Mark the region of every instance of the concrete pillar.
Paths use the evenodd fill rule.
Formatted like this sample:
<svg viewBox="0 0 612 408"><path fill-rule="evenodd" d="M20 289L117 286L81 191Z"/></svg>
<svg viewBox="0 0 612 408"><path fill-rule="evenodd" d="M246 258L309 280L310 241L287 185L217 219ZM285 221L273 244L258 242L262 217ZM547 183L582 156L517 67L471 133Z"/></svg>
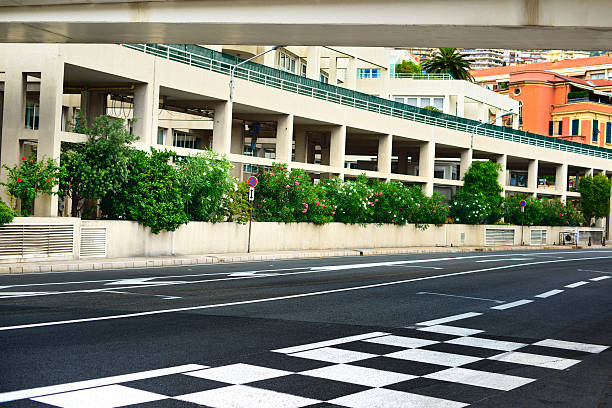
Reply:
<svg viewBox="0 0 612 408"><path fill-rule="evenodd" d="M528 187L531 193L535 197L537 197L538 175L539 160L537 158L533 160L529 160L528 169Z"/></svg>
<svg viewBox="0 0 612 408"><path fill-rule="evenodd" d="M514 114L513 116L512 114L512 128L516 130L520 129L519 128L519 116L518 114Z"/></svg>
<svg viewBox="0 0 612 408"><path fill-rule="evenodd" d="M489 122L488 113L488 107L486 104L482 103L478 103L478 117L477 119L482 122L487 123Z"/></svg>
<svg viewBox="0 0 612 408"><path fill-rule="evenodd" d="M278 59L277 56L278 50L272 51L267 50L271 50L272 46L258 46L257 49L257 53L262 53L260 52L269 51L253 61L254 62L273 68L276 68L276 64Z"/></svg>
<svg viewBox="0 0 612 408"><path fill-rule="evenodd" d="M39 162L50 158L55 159L59 164L59 160L61 149L61 144L59 132L61 131L62 98L63 92L63 63L59 63L56 59L45 64L46 71L41 72L40 93L39 135L37 157ZM35 201L34 211L36 216L58 216L58 196L54 194L51 195L41 195Z"/></svg>
<svg viewBox="0 0 612 408"><path fill-rule="evenodd" d="M503 118L499 116L501 116L504 112L500 109L497 109L496 114L496 116L495 125L499 126L503 126Z"/></svg>
<svg viewBox="0 0 612 408"><path fill-rule="evenodd" d="M165 141L165 145L168 146L173 146L174 144L174 128L170 127L168 127L167 131L166 129Z"/></svg>
<svg viewBox="0 0 612 408"><path fill-rule="evenodd" d="M232 122L231 133L230 153L235 154L244 155L244 123L240 121Z"/></svg>
<svg viewBox="0 0 612 408"><path fill-rule="evenodd" d="M230 154L231 146L232 108L232 101L224 101L215 104L214 109L213 138L213 151L223 154Z"/></svg>
<svg viewBox="0 0 612 408"><path fill-rule="evenodd" d="M462 180L465 174L471 166L473 157L473 150L471 149L468 149L461 151L460 166L460 180Z"/></svg>
<svg viewBox="0 0 612 408"><path fill-rule="evenodd" d="M465 118L465 97L463 94L459 94L458 96L457 94L457 107L456 116Z"/></svg>
<svg viewBox="0 0 612 408"><path fill-rule="evenodd" d="M333 126L331 133L330 148L330 154L329 165L332 167L344 168L345 153L346 137L346 126L344 125Z"/></svg>
<svg viewBox="0 0 612 408"><path fill-rule="evenodd" d="M356 90L356 81L357 59L353 57L348 57L348 66L346 72L345 83L345 87L352 90Z"/></svg>
<svg viewBox="0 0 612 408"><path fill-rule="evenodd" d="M378 151L378 160L377 167L379 172L386 173L391 173L392 151L392 143L393 135L389 134L380 136L379 140Z"/></svg>
<svg viewBox="0 0 612 408"><path fill-rule="evenodd" d="M388 69L381 69L382 81L380 98L389 99L390 97L390 70Z"/></svg>
<svg viewBox="0 0 612 408"><path fill-rule="evenodd" d="M448 114L451 113L450 110L450 95L446 94L444 97L443 112L444 113Z"/></svg>
<svg viewBox="0 0 612 408"><path fill-rule="evenodd" d="M307 48L307 56L306 54L307 61L307 65L306 76L311 79L319 81L320 80L320 76L321 62L320 64L321 46L311 46Z"/></svg>
<svg viewBox="0 0 612 408"><path fill-rule="evenodd" d="M337 77L337 60L336 56L330 56L329 59L329 81L328 81L330 85L336 85L338 84Z"/></svg>
<svg viewBox="0 0 612 408"><path fill-rule="evenodd" d="M4 87L2 132L1 135L0 163L10 167L12 167L19 163L20 157L20 139L25 125L26 87L26 77L21 70L7 70L5 74ZM5 187L0 185L0 199L6 203L10 203L10 198L6 191ZM8 172L4 168L0 167L0 182L6 182Z"/></svg>
<svg viewBox="0 0 612 408"><path fill-rule="evenodd" d="M154 80L153 82L136 86L134 94L133 116L135 120L133 126L133 133L140 138L139 141L146 144L151 144L155 139L157 134L159 111L159 86Z"/></svg>
<svg viewBox="0 0 612 408"><path fill-rule="evenodd" d="M588 168L585 174L585 176L589 176L593 177L595 173L593 168L590 168L589 170Z"/></svg>
<svg viewBox="0 0 612 408"><path fill-rule="evenodd" d="M498 182L502 188L503 190L501 193L502 196L505 196L505 192L507 183L507 156L508 155L505 154L498 156L496 162L499 163L502 167L498 177Z"/></svg>
<svg viewBox="0 0 612 408"><path fill-rule="evenodd" d="M423 191L425 195L430 196L433 194L434 188L433 178L434 174L435 160L435 142L430 141L424 143L420 145L419 162L419 176L426 178L425 186Z"/></svg>
<svg viewBox="0 0 612 408"><path fill-rule="evenodd" d="M98 116L107 115L108 93L104 92L82 91L81 96L80 107L81 117L85 119L90 126Z"/></svg>
<svg viewBox="0 0 612 408"><path fill-rule="evenodd" d="M294 128L295 152L295 157L294 161L296 162L307 163L308 147L308 141L306 132L306 128Z"/></svg>
<svg viewBox="0 0 612 408"><path fill-rule="evenodd" d="M292 114L287 114L279 117L277 121L276 138L276 160L280 162L288 163L291 161L293 142L293 122L294 118Z"/></svg>
<svg viewBox="0 0 612 408"><path fill-rule="evenodd" d="M556 170L555 181L555 188L558 194L560 194L560 198L562 202L566 202L567 198L568 171L568 166L566 162L557 166Z"/></svg>

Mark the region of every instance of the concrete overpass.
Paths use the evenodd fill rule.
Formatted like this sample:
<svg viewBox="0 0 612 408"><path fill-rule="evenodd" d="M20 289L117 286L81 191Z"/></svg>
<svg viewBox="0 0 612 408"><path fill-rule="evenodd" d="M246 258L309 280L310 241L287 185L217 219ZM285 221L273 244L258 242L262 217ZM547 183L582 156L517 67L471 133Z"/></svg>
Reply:
<svg viewBox="0 0 612 408"><path fill-rule="evenodd" d="M424 46L433 47L445 46L491 48L548 49L609 49L612 42L612 2L608 0L430 0L318 0L315 5L308 0L59 0L0 0L0 42L121 43L287 44L292 45Z"/></svg>

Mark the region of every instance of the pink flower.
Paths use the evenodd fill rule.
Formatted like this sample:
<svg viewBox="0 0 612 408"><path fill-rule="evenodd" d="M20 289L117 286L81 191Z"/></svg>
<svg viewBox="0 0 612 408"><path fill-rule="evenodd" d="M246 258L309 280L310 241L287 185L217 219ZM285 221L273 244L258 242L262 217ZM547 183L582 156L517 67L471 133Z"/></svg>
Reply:
<svg viewBox="0 0 612 408"><path fill-rule="evenodd" d="M375 202L378 202L378 199L375 199Z"/></svg>
<svg viewBox="0 0 612 408"><path fill-rule="evenodd" d="M295 181L295 185L298 186L299 184L299 182L297 181Z"/></svg>
<svg viewBox="0 0 612 408"><path fill-rule="evenodd" d="M286 190L287 189L291 187L288 185L285 186Z"/></svg>
<svg viewBox="0 0 612 408"><path fill-rule="evenodd" d="M306 213L307 212L307 208L306 207L303 211L302 209L302 213Z"/></svg>

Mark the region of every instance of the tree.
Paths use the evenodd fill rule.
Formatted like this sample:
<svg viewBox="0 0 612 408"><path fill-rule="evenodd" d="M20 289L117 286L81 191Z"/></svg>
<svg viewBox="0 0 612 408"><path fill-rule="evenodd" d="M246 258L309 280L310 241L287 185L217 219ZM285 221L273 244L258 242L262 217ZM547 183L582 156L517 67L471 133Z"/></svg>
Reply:
<svg viewBox="0 0 612 408"><path fill-rule="evenodd" d="M28 158L22 157L20 163L14 167L2 166L8 170L7 182L2 184L6 186L8 194L21 201L21 207L20 212L22 216L30 216L33 212L34 202L35 198L41 194L53 194L53 188L58 185L58 179L60 170L55 160L49 159L38 161L34 155Z"/></svg>
<svg viewBox="0 0 612 408"><path fill-rule="evenodd" d="M451 215L456 223L473 224L491 224L500 220L502 216L502 205L503 199L500 194L503 190L498 181L498 175L501 170L501 165L490 161L474 161L463 178L464 184L451 201Z"/></svg>
<svg viewBox="0 0 612 408"><path fill-rule="evenodd" d="M470 66L473 61L464 58L456 48L440 48L438 53L436 53L423 63L422 66L425 71L429 73L443 73L450 74L454 79L473 81L473 77L470 73Z"/></svg>
<svg viewBox="0 0 612 408"><path fill-rule="evenodd" d="M6 224L11 222L13 219L15 215L14 211L7 205L2 201L0 199L0 225Z"/></svg>
<svg viewBox="0 0 612 408"><path fill-rule="evenodd" d="M403 60L400 64L396 64L395 67L395 72L398 73L421 73L422 69L420 65L417 64L412 61Z"/></svg>
<svg viewBox="0 0 612 408"><path fill-rule="evenodd" d="M600 218L608 216L610 208L610 199L611 185L610 181L605 175L599 174L594 177L588 176L581 178L578 184L578 191L580 192L581 196L580 208L588 224L590 224L592 218Z"/></svg>
<svg viewBox="0 0 612 408"><path fill-rule="evenodd" d="M123 121L112 119L104 115L95 119L91 127L81 120L79 124L79 131L88 135L87 142L79 144L69 144L60 156L61 170L60 192L72 198L72 216L77 217L81 215L83 200L98 201L110 193L117 192L127 176L129 155L132 149L130 146L137 138L126 129Z"/></svg>

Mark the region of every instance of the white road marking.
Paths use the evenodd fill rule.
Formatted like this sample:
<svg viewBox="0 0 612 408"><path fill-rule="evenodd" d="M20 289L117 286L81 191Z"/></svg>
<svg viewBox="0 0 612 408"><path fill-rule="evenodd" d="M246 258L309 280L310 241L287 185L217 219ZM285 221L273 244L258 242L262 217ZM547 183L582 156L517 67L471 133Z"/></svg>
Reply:
<svg viewBox="0 0 612 408"><path fill-rule="evenodd" d="M589 282L584 281L580 281L564 286L567 288L575 288L584 285L588 284Z"/></svg>
<svg viewBox="0 0 612 408"><path fill-rule="evenodd" d="M595 270L591 270L577 269L577 271L587 272L591 272L605 274L612 274L612 272L602 271Z"/></svg>
<svg viewBox="0 0 612 408"><path fill-rule="evenodd" d="M560 370L564 370L580 362L580 360L568 359L557 357L540 355L518 352L507 352L509 353L504 353L494 356L488 358L489 360L493 360L540 367Z"/></svg>
<svg viewBox="0 0 612 408"><path fill-rule="evenodd" d="M472 347L476 347L504 351L513 351L526 346L528 344L514 342L494 340L490 339L473 337L462 337L446 341L445 343L461 345Z"/></svg>
<svg viewBox="0 0 612 408"><path fill-rule="evenodd" d="M20 297L39 296L50 295L55 293L57 292L0 292L1 295L0 298L7 298Z"/></svg>
<svg viewBox="0 0 612 408"><path fill-rule="evenodd" d="M496 262L513 261L520 261L531 260L535 258L506 258L504 259L498 259L484 260L480 260L474 261L478 263L492 262Z"/></svg>
<svg viewBox="0 0 612 408"><path fill-rule="evenodd" d="M319 348L363 340L370 339L377 337L386 336L388 335L388 333L382 332L373 332L364 334L346 337L330 340L307 344L291 347L274 350L271 351L281 353L287 354Z"/></svg>
<svg viewBox="0 0 612 408"><path fill-rule="evenodd" d="M609 348L608 346L573 342L550 339L546 339L533 344L536 346L540 346L570 350L592 353L600 353L605 350Z"/></svg>
<svg viewBox="0 0 612 408"><path fill-rule="evenodd" d="M547 298L558 294L564 292L564 290L554 289L556 290L553 290L539 294L534 297L538 298Z"/></svg>
<svg viewBox="0 0 612 408"><path fill-rule="evenodd" d="M166 395L159 394L115 384L106 386L75 391L64 393L45 396L31 399L34 401L58 407L67 408L74 408L86 406L90 408L98 408L119 407L137 404L144 404L169 399Z"/></svg>
<svg viewBox="0 0 612 408"><path fill-rule="evenodd" d="M460 276L520 267L553 263L560 263L578 261L606 259L612 258L612 256L604 256L602 257L587 257L557 260L544 261L500 266L460 272L396 281L353 287L344 288L277 297L256 299L252 300L198 306L150 311L125 314L104 316L72 320L56 321L10 326L0 327L0 331L24 329L28 328L54 326L59 325L89 322L120 319L153 315L215 308L268 302L337 293L396 285L420 281ZM309 272L296 272L283 275L292 275L305 273ZM230 279L243 279L241 278L227 278Z"/></svg>
<svg viewBox="0 0 612 408"><path fill-rule="evenodd" d="M351 408L395 408L399 407L410 408L461 408L469 406L469 404L455 401L438 398L405 392L382 388L374 388L348 395L327 401L327 403L338 405Z"/></svg>
<svg viewBox="0 0 612 408"><path fill-rule="evenodd" d="M594 281L599 281L603 280L608 279L611 277L609 276L602 276L600 277L592 278L589 280Z"/></svg>
<svg viewBox="0 0 612 408"><path fill-rule="evenodd" d="M433 326L455 321L469 318L482 315L482 313L470 312L451 316L422 322L415 324L422 326Z"/></svg>
<svg viewBox="0 0 612 408"><path fill-rule="evenodd" d="M168 295L146 294L129 292L112 290L108 289L110 290L101 291L100 293L108 293L123 294L148 297L150 296L155 297L159 297L166 300L175 299L179 299L183 297L181 297Z"/></svg>
<svg viewBox="0 0 612 408"><path fill-rule="evenodd" d="M233 364L184 373L189 376L232 384L244 384L293 374L292 372L265 367L255 365L240 363Z"/></svg>
<svg viewBox="0 0 612 408"><path fill-rule="evenodd" d="M339 364L300 372L299 374L308 376L361 385L369 387L383 387L388 385L405 381L417 378L417 376L369 368L343 364Z"/></svg>
<svg viewBox="0 0 612 408"><path fill-rule="evenodd" d="M470 385L474 386L494 389L504 391L509 391L535 381L535 379L521 377L495 373L474 370L456 367L423 376L426 378Z"/></svg>
<svg viewBox="0 0 612 408"><path fill-rule="evenodd" d="M421 349L409 349L387 354L385 357L434 364L455 367L472 363L478 361L483 360L483 358L458 354Z"/></svg>
<svg viewBox="0 0 612 408"><path fill-rule="evenodd" d="M496 306L490 308L492 309L499 310L503 310L511 308L520 306L534 302L535 301L531 300L524 299L522 300L516 301L514 302Z"/></svg>
<svg viewBox="0 0 612 408"><path fill-rule="evenodd" d="M234 277L252 277L256 276L261 277L267 276L265 277L273 276L277 276L281 274L273 273L260 274L256 272L235 272L237 273L232 273L227 276Z"/></svg>
<svg viewBox="0 0 612 408"><path fill-rule="evenodd" d="M323 401L312 399L269 390L242 385L232 385L232 386L217 388L204 391L174 397L173 399L186 401L201 405L223 408L263 408L267 407L290 408L297 408L309 406Z"/></svg>
<svg viewBox="0 0 612 408"><path fill-rule="evenodd" d="M206 366L195 364L188 364L179 366L115 376L82 381L49 386L2 393L0 395L0 403L5 402L42 396L52 394L61 393L83 389L103 386L120 383L145 379L188 372L207 368Z"/></svg>
<svg viewBox="0 0 612 408"><path fill-rule="evenodd" d="M485 298L475 297L464 296L448 294L439 293L431 292L417 292L417 294L422 295L426 294L431 295L435 295L449 297L453 297L466 299L477 300L487 301L499 303L505 303L505 301L498 300Z"/></svg>
<svg viewBox="0 0 612 408"><path fill-rule="evenodd" d="M430 326L418 329L416 330L422 331L439 333L460 336L469 336L480 333L484 332L484 330L479 330L452 326L440 325L433 325L435 326Z"/></svg>
<svg viewBox="0 0 612 408"><path fill-rule="evenodd" d="M394 346L408 348L417 348L440 343L439 341L430 340L400 336L392 335L385 335L387 336L378 337L364 340L362 341L373 343Z"/></svg>
<svg viewBox="0 0 612 408"><path fill-rule="evenodd" d="M296 357L339 364L349 363L376 357L380 355L375 354L360 352L329 347L324 347L322 348L314 349L291 354L291 356Z"/></svg>

